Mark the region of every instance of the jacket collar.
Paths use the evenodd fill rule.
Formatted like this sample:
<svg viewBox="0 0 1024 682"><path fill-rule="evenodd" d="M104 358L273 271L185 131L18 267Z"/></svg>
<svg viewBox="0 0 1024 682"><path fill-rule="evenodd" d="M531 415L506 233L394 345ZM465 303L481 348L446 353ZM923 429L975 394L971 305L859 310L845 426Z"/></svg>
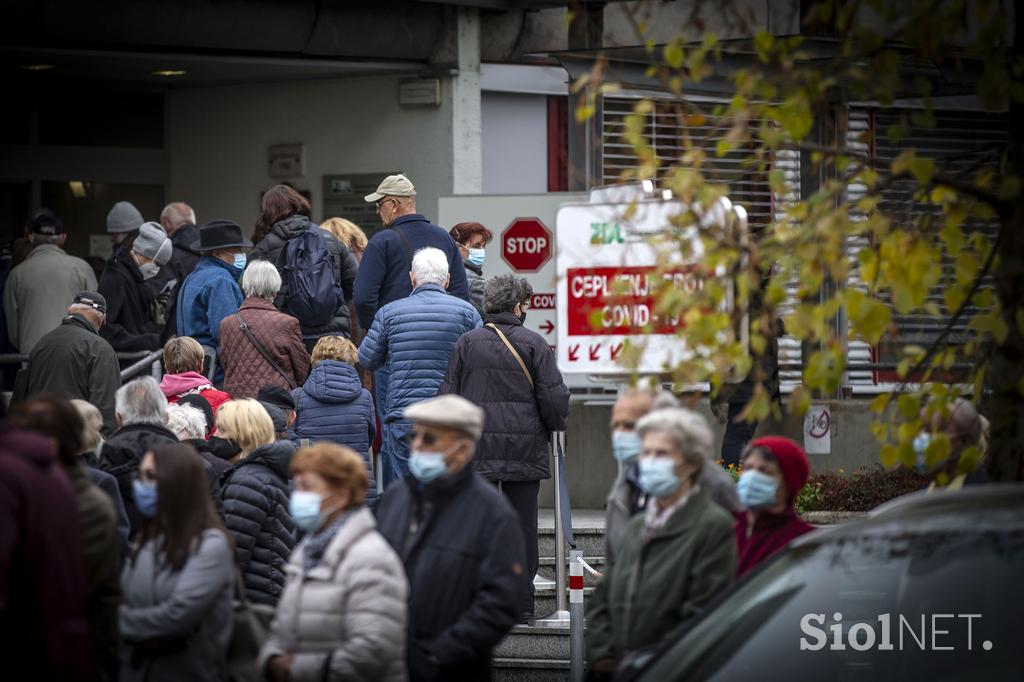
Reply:
<svg viewBox="0 0 1024 682"><path fill-rule="evenodd" d="M272 470L276 474L286 481L289 479L289 466L296 447L289 441L276 441L269 444L258 447L247 456L236 463L233 468L237 469L252 464L256 464L264 466Z"/></svg>
<svg viewBox="0 0 1024 682"><path fill-rule="evenodd" d="M652 538L660 538L676 536L685 533L697 524L700 510L708 504L707 492L702 488L692 491L685 503L674 511L669 519L652 533ZM653 498L648 501L648 505L656 503Z"/></svg>
<svg viewBox="0 0 1024 682"><path fill-rule="evenodd" d="M482 276L482 268L479 267L467 260L464 260L464 266L466 270L474 272L477 275Z"/></svg>
<svg viewBox="0 0 1024 682"><path fill-rule="evenodd" d="M321 561L307 574L311 579L330 580L339 565L344 559L348 552L359 538L376 529L377 525L372 512L364 507L353 512L331 541ZM302 568L303 547L300 546L293 554L292 564L288 569L301 572Z"/></svg>
<svg viewBox="0 0 1024 682"><path fill-rule="evenodd" d="M66 255L66 252L60 247L55 244L39 244L32 248L25 260L35 257L44 253Z"/></svg>
<svg viewBox="0 0 1024 682"><path fill-rule="evenodd" d="M440 285L429 283L431 284L426 284L420 285L412 292L411 296L419 295L426 292L431 291L442 293L442 294L446 293L444 288Z"/></svg>
<svg viewBox="0 0 1024 682"><path fill-rule="evenodd" d="M389 226L391 228L410 222L423 222L428 223L429 221L421 214L416 213L405 215L395 219Z"/></svg>
<svg viewBox="0 0 1024 682"><path fill-rule="evenodd" d="M178 440L175 434L164 426L150 423L134 423L124 425L119 428L111 435L111 439L122 434L140 431L153 433L167 437L175 441Z"/></svg>
<svg viewBox="0 0 1024 682"><path fill-rule="evenodd" d="M485 323L492 323L501 325L518 326L522 326L522 323L518 317L511 312L501 312L503 313L485 314Z"/></svg>
<svg viewBox="0 0 1024 682"><path fill-rule="evenodd" d="M253 309L275 311L276 313L277 310L272 301L259 297L252 296L245 299L238 310L247 309Z"/></svg>
<svg viewBox="0 0 1024 682"><path fill-rule="evenodd" d="M211 268L215 267L219 267L227 271L234 279L238 279L241 273L232 265L228 264L216 257L209 255L204 255L196 268L203 267Z"/></svg>
<svg viewBox="0 0 1024 682"><path fill-rule="evenodd" d="M131 254L131 249L122 249L113 257L114 261L119 263L125 268L135 281L140 282L145 281L137 264Z"/></svg>
<svg viewBox="0 0 1024 682"><path fill-rule="evenodd" d="M64 317L61 324L75 326L85 329L97 335L98 331L85 317L78 314L71 314Z"/></svg>

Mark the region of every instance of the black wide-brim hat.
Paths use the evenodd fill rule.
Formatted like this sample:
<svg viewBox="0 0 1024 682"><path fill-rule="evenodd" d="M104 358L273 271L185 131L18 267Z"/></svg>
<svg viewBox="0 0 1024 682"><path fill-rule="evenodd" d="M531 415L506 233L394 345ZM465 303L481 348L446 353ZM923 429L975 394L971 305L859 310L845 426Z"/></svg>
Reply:
<svg viewBox="0 0 1024 682"><path fill-rule="evenodd" d="M230 248L253 248L252 242L245 238L239 225L229 220L213 220L203 225L199 230L200 239L191 244L190 248L195 251L204 252Z"/></svg>

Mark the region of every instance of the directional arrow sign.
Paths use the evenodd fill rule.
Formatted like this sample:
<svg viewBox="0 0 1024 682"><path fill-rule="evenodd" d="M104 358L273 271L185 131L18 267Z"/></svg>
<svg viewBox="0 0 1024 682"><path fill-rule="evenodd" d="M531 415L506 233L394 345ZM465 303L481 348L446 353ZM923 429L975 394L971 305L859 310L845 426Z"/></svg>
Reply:
<svg viewBox="0 0 1024 682"><path fill-rule="evenodd" d="M579 354L580 344L576 344L567 348L568 352L568 357L569 361L574 362L579 359Z"/></svg>
<svg viewBox="0 0 1024 682"><path fill-rule="evenodd" d="M555 328L555 326L551 320L546 320L539 325L539 329L543 331L545 335L550 334Z"/></svg>
<svg viewBox="0 0 1024 682"><path fill-rule="evenodd" d="M602 344L597 344L595 345L590 345L588 349L589 354L589 358L591 361L595 361L599 359L599 352Z"/></svg>
<svg viewBox="0 0 1024 682"><path fill-rule="evenodd" d="M621 342L617 344L610 347L610 357L612 360L616 360L624 347L624 343Z"/></svg>

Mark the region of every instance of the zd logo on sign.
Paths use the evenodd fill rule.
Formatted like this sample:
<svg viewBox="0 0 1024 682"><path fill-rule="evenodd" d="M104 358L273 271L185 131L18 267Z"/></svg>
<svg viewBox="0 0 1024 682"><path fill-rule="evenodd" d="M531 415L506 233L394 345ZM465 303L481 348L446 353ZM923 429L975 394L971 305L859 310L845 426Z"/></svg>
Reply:
<svg viewBox="0 0 1024 682"><path fill-rule="evenodd" d="M591 230L590 245L615 244L623 244L625 241L622 234L622 226L617 223L590 223Z"/></svg>

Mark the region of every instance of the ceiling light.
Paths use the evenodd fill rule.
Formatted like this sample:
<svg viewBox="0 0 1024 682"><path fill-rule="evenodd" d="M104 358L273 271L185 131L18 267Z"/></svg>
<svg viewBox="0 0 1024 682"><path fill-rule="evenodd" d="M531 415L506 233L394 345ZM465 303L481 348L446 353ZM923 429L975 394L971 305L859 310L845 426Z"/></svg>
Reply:
<svg viewBox="0 0 1024 682"><path fill-rule="evenodd" d="M73 197L76 199L81 199L86 198L87 194L85 183L82 181L69 181L68 185Z"/></svg>
<svg viewBox="0 0 1024 682"><path fill-rule="evenodd" d="M152 75L164 77L173 77L186 75L187 71L183 69L163 69L159 70L152 70Z"/></svg>
<svg viewBox="0 0 1024 682"><path fill-rule="evenodd" d="M22 65L21 68L28 71L42 71L51 70L57 67L53 64L29 64L25 65Z"/></svg>

